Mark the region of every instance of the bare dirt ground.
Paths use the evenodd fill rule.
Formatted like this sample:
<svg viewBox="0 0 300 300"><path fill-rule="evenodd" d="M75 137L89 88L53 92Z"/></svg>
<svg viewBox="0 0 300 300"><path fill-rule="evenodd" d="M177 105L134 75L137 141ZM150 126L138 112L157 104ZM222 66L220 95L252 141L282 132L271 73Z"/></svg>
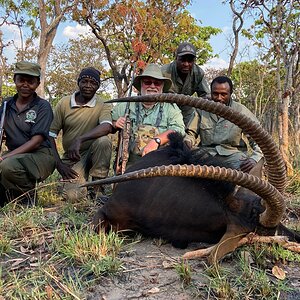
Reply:
<svg viewBox="0 0 300 300"><path fill-rule="evenodd" d="M199 299L243 299L234 297L230 298L215 293L213 284L209 279L205 270L207 267L205 260L189 260L188 263L191 268L191 282L187 285L184 284L174 266L181 262L180 257L188 250L194 250L204 245L199 244L193 244L184 250L175 248L168 244L160 245L151 239L146 239L134 245L122 254L123 268L123 272L117 276L111 278L107 277L103 278L99 284L90 288L87 292L86 297L89 300L106 300L139 299L159 300L169 299L176 300ZM286 263L280 265L286 274L289 286L295 290L291 291L278 293L278 299L296 300L300 299L300 263ZM238 260L235 254L231 254L221 262L220 267L231 270L228 272L237 277L238 275ZM267 272L272 283L277 280L271 273L273 262L269 260ZM259 299L255 297L243 298L246 299ZM274 299L272 298L261 298L264 299Z"/></svg>
<svg viewBox="0 0 300 300"><path fill-rule="evenodd" d="M186 289L174 267L174 266L180 262L180 258L187 250L176 249L169 244L162 245L158 245L151 238L140 242L129 248L128 251L124 252L122 258L124 270L120 275L113 278L104 278L100 285L92 288L88 294L87 299L94 300L140 299L193 299L193 293L197 292L197 287L201 290L205 285L205 278L202 274L204 265L203 262L194 260L188 263L192 268L193 277L192 280L196 282L195 290Z"/></svg>

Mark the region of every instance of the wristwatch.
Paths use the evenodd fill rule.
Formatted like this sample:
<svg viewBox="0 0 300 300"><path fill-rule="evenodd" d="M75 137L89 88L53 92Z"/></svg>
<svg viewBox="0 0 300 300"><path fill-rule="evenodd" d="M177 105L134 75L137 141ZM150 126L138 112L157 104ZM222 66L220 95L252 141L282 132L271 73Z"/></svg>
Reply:
<svg viewBox="0 0 300 300"><path fill-rule="evenodd" d="M158 145L158 149L160 147L161 143L161 139L157 137L154 137L153 139Z"/></svg>

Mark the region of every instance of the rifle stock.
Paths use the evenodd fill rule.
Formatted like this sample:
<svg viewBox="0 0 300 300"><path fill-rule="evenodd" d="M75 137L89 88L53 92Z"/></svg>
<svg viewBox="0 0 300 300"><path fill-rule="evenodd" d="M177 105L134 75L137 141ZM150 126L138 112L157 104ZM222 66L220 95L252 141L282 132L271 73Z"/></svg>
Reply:
<svg viewBox="0 0 300 300"><path fill-rule="evenodd" d="M131 121L129 117L129 107L130 103L128 102L126 106L125 114L124 115L126 119L125 125L123 129L119 132L118 137L118 141L117 154L115 162L115 175L124 174L128 160L129 156L129 146L131 127ZM135 62L134 64L128 95L129 98L131 96L133 83L137 62Z"/></svg>
<svg viewBox="0 0 300 300"><path fill-rule="evenodd" d="M129 116L129 106L128 108L128 112L125 112L125 117L126 119L124 128L120 131L119 130L118 139L118 148L116 161L115 170L116 175L123 174L124 174L128 160L129 156L129 143L130 139L131 123Z"/></svg>
<svg viewBox="0 0 300 300"><path fill-rule="evenodd" d="M3 103L3 107L0 123L0 154L2 150L2 146L4 131L4 125L5 117L6 113L7 101L4 101Z"/></svg>

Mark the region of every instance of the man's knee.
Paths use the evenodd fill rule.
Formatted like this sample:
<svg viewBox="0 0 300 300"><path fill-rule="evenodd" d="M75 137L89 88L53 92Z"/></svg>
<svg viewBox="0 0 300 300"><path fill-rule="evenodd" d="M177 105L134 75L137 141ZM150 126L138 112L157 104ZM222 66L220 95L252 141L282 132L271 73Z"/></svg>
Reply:
<svg viewBox="0 0 300 300"><path fill-rule="evenodd" d="M97 139L93 142L93 146L99 149L106 151L111 151L112 147L112 143L111 139L107 136L103 136Z"/></svg>
<svg viewBox="0 0 300 300"><path fill-rule="evenodd" d="M7 158L1 162L1 168L0 166L1 172L1 177L2 177L9 181L14 181L16 175L22 172L22 167L15 158Z"/></svg>

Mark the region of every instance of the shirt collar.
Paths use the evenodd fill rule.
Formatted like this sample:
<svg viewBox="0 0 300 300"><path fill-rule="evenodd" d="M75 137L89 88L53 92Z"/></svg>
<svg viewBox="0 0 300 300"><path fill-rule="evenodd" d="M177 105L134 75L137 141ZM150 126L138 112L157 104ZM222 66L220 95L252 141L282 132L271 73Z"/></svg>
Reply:
<svg viewBox="0 0 300 300"><path fill-rule="evenodd" d="M75 96L80 92L76 92L71 95L71 100L70 102L71 108L82 107L95 107L96 103L97 95L95 94L91 100L85 104L84 105L80 105L76 103Z"/></svg>
<svg viewBox="0 0 300 300"><path fill-rule="evenodd" d="M140 103L141 108L145 111L149 111L153 110L157 107L158 103L157 101L151 108L145 108L143 104L144 103Z"/></svg>
<svg viewBox="0 0 300 300"><path fill-rule="evenodd" d="M36 92L34 92L33 96L33 100L29 103L28 104L26 109L31 107L35 105L41 98L38 96ZM12 98L11 106L13 106L16 110L16 102L18 98L18 93L16 93Z"/></svg>

